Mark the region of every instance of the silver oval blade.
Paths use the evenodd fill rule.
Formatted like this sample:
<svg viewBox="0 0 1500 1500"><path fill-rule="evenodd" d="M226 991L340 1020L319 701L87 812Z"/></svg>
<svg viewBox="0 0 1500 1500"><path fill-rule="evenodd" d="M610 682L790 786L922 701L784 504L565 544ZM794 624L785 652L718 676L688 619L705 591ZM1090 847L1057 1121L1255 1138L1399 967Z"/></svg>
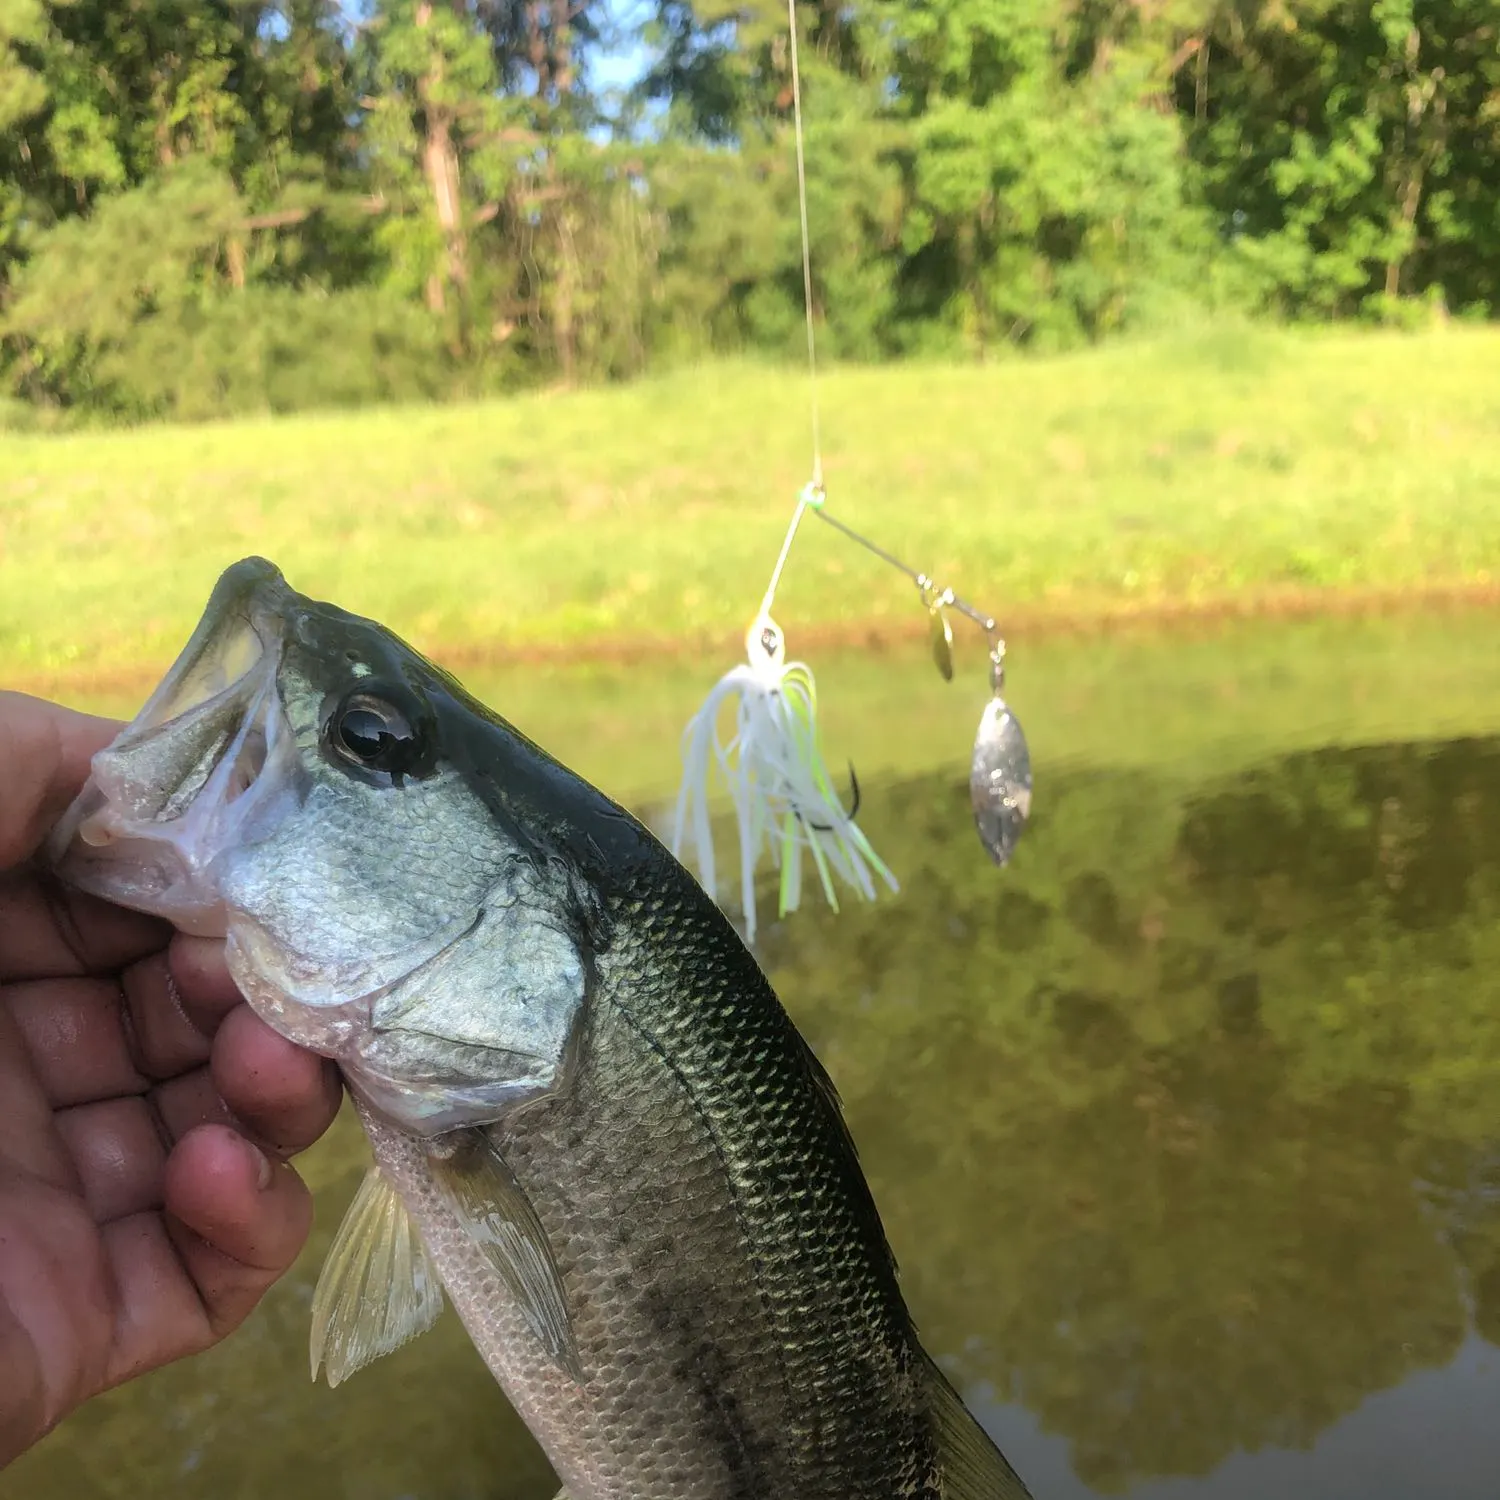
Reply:
<svg viewBox="0 0 1500 1500"><path fill-rule="evenodd" d="M974 815L980 838L993 860L1001 867L1009 862L1027 820L1031 803L1032 779L1029 753L1022 728L1002 698L996 697L987 704L976 735L971 765L970 788Z"/></svg>

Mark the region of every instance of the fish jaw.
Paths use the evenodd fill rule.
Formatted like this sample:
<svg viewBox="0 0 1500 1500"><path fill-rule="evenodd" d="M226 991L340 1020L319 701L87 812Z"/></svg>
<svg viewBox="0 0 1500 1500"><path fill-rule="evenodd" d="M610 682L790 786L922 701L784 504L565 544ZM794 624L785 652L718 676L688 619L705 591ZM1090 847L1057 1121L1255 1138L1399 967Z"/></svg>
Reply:
<svg viewBox="0 0 1500 1500"><path fill-rule="evenodd" d="M583 999L584 965L568 923L558 918L560 892L493 825L434 740L432 756L402 784L348 771L328 749L329 725L340 704L375 679L409 691L415 719L424 689L447 690L428 665L381 627L295 593L272 564L252 557L225 571L186 647L139 714L94 758L88 782L48 838L47 855L66 884L165 919L184 932L225 939L228 969L253 1010L282 1036L338 1062L351 1088L378 1114L421 1138L494 1121L558 1086Z"/></svg>
<svg viewBox="0 0 1500 1500"><path fill-rule="evenodd" d="M273 564L248 558L222 575L190 640L137 716L92 760L90 779L49 835L46 854L61 880L92 895L168 920L178 931L227 940L229 970L258 1013L291 1041L335 1057L369 1025L368 991L380 978L363 974L364 984L344 983L342 1003L314 1005L294 1001L296 955L279 954L285 984L273 983L265 956L273 947L254 924L225 901L235 859L302 803L305 792L292 730L276 690L291 592Z"/></svg>
<svg viewBox="0 0 1500 1500"><path fill-rule="evenodd" d="M88 782L49 836L47 853L61 879L86 892L166 919L182 931L205 936L226 935L222 859L247 843L299 793L295 747L275 690L285 614L279 606L290 593L276 568L260 559L248 559L223 574L194 635L144 707L111 744L94 756Z"/></svg>
<svg viewBox="0 0 1500 1500"><path fill-rule="evenodd" d="M332 970L269 934L232 900L238 871L253 862L255 845L300 811L311 792L298 755L297 737L277 690L287 631L301 601L272 564L250 557L223 573L192 636L137 716L92 760L90 778L49 835L46 853L60 879L81 890L166 920L189 934L226 939L229 970L257 1013L288 1039L333 1058L351 1052L369 1027L374 1001L447 939L446 933L425 952L372 957Z"/></svg>

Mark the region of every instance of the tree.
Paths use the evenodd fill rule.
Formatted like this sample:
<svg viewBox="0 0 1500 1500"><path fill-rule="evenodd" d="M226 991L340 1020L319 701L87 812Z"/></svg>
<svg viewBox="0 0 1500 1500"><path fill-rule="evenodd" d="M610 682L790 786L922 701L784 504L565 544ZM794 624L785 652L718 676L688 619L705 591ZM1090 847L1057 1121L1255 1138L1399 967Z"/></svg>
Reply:
<svg viewBox="0 0 1500 1500"><path fill-rule="evenodd" d="M0 375L31 400L117 414L211 409L214 400L287 401L295 389L358 400L377 390L475 390L630 376L655 361L744 348L798 354L804 308L793 146L789 19L779 0L659 0L633 37L655 50L644 84L613 117L591 87L592 59L623 40L600 0L368 0L356 16L334 0L0 0ZM794 6L802 73L814 321L825 354L864 360L927 353L987 358L1010 346L1057 348L1150 324L1181 306L1243 305L1290 317L1423 317L1434 307L1486 317L1500 295L1500 269L1488 249L1500 229L1500 24L1490 0L814 0ZM384 374L376 383L269 375L318 354L297 333L324 318L331 297ZM107 357L67 309L65 288L37 265L55 247L105 263L83 272L115 330ZM258 341L268 363L248 386L227 366L222 341L253 326L251 304L292 324ZM196 398L144 375L147 331L154 356L216 373ZM220 190L232 192L238 218L219 226ZM124 270L153 264L150 285L129 286ZM98 218L93 232L53 242L49 235ZM115 252L111 232L147 237Z"/></svg>
<svg viewBox="0 0 1500 1500"><path fill-rule="evenodd" d="M4 181L15 209L3 329L12 382L34 400L135 415L226 409L282 404L325 383L332 395L363 397L433 388L435 369L418 329L366 296L287 316L285 292L295 289L325 299L368 280L373 255L351 128L351 74L336 7L321 0L298 0L287 7L157 0L126 12L97 0L73 0L36 16L17 54L44 83L0 132L0 158L13 164ZM329 343L373 352L369 377L349 384L350 364L327 382L283 374L318 346L308 340L312 326L357 316L361 323ZM244 336L271 315L285 320L269 340ZM282 292L230 308L230 300L259 289ZM393 372L409 356L411 382ZM267 351L263 362L245 357L258 345Z"/></svg>
<svg viewBox="0 0 1500 1500"><path fill-rule="evenodd" d="M1487 310L1497 289L1490 259L1472 252L1497 226L1494 205L1500 185L1500 49L1500 18L1485 0L1290 0L1278 5L1218 4L1204 17L1198 76L1178 75L1178 108L1195 121L1188 136L1211 202L1242 250L1261 271L1273 300L1287 310L1347 314L1366 306L1390 314L1398 297L1432 294L1458 307Z"/></svg>

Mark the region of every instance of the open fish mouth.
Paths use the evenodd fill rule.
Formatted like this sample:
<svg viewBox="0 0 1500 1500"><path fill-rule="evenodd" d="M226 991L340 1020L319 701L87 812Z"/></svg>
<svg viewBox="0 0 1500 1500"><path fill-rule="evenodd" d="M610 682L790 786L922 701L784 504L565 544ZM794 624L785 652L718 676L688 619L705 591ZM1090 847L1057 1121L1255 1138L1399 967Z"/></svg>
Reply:
<svg viewBox="0 0 1500 1500"><path fill-rule="evenodd" d="M184 932L223 936L227 927L217 863L225 853L254 840L256 826L288 796L296 797L300 779L293 732L278 696L277 679L289 614L298 600L274 565L251 557L224 572L193 635L164 679L133 721L92 761L92 776L50 836L47 854L64 880L81 889L170 920Z"/></svg>

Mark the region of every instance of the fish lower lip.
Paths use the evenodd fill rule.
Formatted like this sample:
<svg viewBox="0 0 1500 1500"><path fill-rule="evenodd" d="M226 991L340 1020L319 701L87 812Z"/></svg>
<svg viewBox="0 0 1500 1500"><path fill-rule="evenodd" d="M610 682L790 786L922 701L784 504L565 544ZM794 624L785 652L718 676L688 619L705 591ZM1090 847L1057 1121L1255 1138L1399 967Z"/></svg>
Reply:
<svg viewBox="0 0 1500 1500"><path fill-rule="evenodd" d="M111 826L107 815L97 814L79 829L75 847L58 864L59 874L72 886L121 906L169 919L179 930L197 936L222 937L225 932L225 919L221 904L193 889L192 875L174 848Z"/></svg>
<svg viewBox="0 0 1500 1500"><path fill-rule="evenodd" d="M211 676L183 679L184 699L157 704L178 711L154 724L146 712L94 758L90 781L48 838L48 857L65 880L115 903L167 919L185 932L224 937L226 921L218 873L219 856L243 839L286 785L286 732L273 678L277 657L262 646L246 673L223 688ZM205 685L217 689L200 702L192 702L192 693Z"/></svg>

